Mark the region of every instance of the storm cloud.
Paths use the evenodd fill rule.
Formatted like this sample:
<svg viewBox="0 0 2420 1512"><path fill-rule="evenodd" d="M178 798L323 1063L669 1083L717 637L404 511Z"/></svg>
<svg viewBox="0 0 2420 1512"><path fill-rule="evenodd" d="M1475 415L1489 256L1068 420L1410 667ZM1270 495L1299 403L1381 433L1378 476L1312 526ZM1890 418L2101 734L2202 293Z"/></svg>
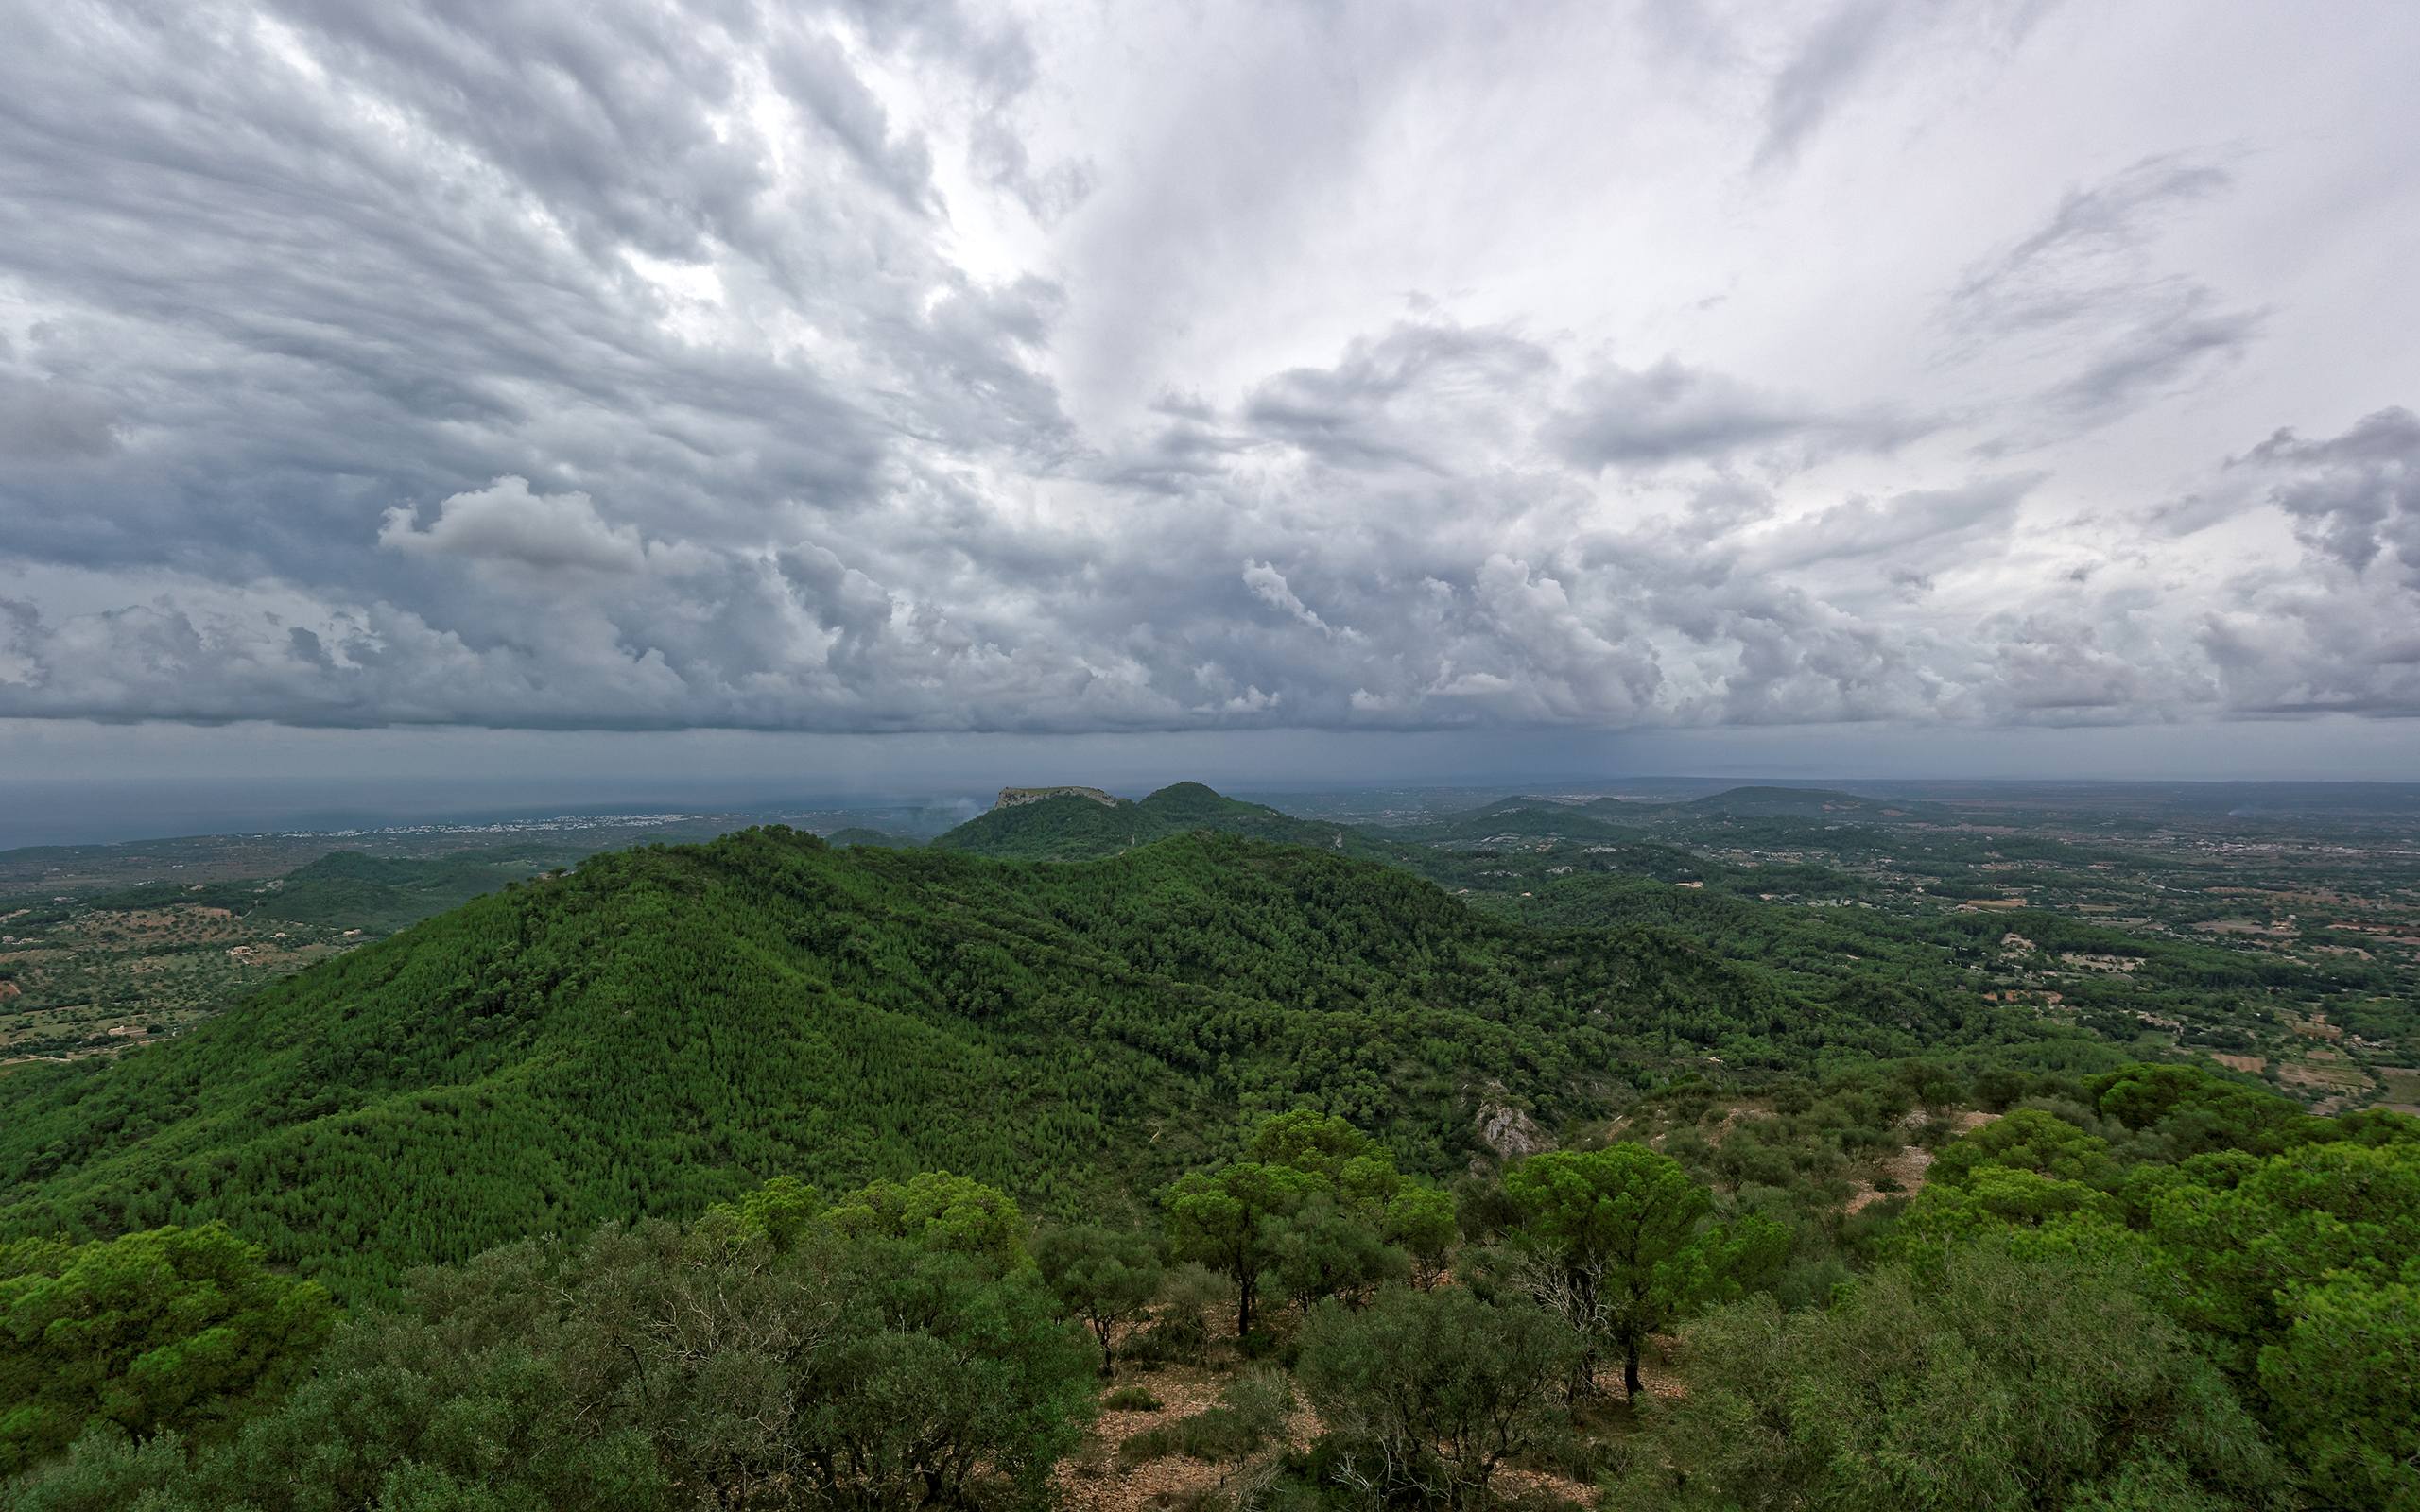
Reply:
<svg viewBox="0 0 2420 1512"><path fill-rule="evenodd" d="M2420 356L2378 333L2420 328L2409 261L2364 251L2420 209L2403 79L2420 33L2408 9L1986 8L1537 6L1495 27L1458 6L1028 8L971 0L529 4L0 0L12 43L0 56L0 717L610 730L1033 732L1772 725L1885 719L1986 727L2420 710ZM2156 109L2102 87L2156 60L2169 92ZM2331 68L2274 69L2279 31Z"/></svg>

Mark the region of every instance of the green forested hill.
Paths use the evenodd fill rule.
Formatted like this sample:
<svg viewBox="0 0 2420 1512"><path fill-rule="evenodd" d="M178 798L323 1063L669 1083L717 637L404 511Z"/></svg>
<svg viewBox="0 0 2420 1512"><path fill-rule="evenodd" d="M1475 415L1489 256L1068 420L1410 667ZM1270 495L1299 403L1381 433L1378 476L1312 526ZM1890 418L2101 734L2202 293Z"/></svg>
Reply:
<svg viewBox="0 0 2420 1512"><path fill-rule="evenodd" d="M182 904L218 907L237 915L325 926L360 928L373 934L387 934L533 874L578 860L579 851L559 845L527 844L466 850L430 857L377 857L355 850L333 850L277 878L261 881L247 879L196 885L165 880L77 897L45 899L46 906L26 908L27 925L60 920L82 909L119 912Z"/></svg>
<svg viewBox="0 0 2420 1512"><path fill-rule="evenodd" d="M1213 831L1358 855L1378 855L1389 849L1347 826L1298 818L1265 806L1228 798L1199 782L1183 782L1159 790L1140 801L1111 806L1069 793L992 810L935 838L934 847L1007 859L1076 860L1109 855L1163 838L1197 831Z"/></svg>
<svg viewBox="0 0 2420 1512"><path fill-rule="evenodd" d="M1716 816L1747 818L1794 816L1868 822L1942 815L1937 805L1870 798L1829 789L1757 786L1742 786L1699 799L1668 811L1678 816Z"/></svg>
<svg viewBox="0 0 2420 1512"><path fill-rule="evenodd" d="M1477 917L1430 885L1393 869L1220 835L1185 835L1092 864L1035 868L928 850L834 850L805 833L770 830L594 858L573 874L495 894L270 988L185 1036L113 1065L33 1066L0 1076L0 1233L95 1234L216 1216L344 1293L378 1287L409 1263L459 1259L513 1237L643 1213L686 1214L783 1172L834 1184L943 1167L1002 1184L1048 1211L1112 1207L1208 1154L1246 1112L1307 1103L1347 1114L1431 1171L1466 1160L1478 1100L1505 1094L1548 1121L1596 1110L1616 1081L1718 1054L1734 1067L1915 1049L1919 1036L1799 1006L1759 980L1650 933L1544 936Z"/></svg>

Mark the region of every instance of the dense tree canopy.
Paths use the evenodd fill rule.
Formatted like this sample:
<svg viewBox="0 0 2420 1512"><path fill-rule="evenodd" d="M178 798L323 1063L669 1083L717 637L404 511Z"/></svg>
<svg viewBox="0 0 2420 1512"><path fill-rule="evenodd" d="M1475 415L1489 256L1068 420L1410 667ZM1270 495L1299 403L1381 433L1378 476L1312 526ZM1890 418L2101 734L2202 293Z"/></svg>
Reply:
<svg viewBox="0 0 2420 1512"><path fill-rule="evenodd" d="M821 842L779 829L598 858L272 986L216 1022L118 1063L12 1071L0 1157L0 1469L26 1469L9 1503L50 1512L1005 1506L1046 1500L1052 1478L1177 1453L1221 1465L1221 1495L1285 1509L1481 1507L1507 1484L1616 1486L1614 1505L2420 1508L2420 1129L2380 1109L2322 1119L2240 1077L2012 1039L2011 1017L1945 988L1906 937L1806 913L1705 948L1583 911L1645 896L1639 877L1568 889L1571 930L1485 918L1404 869L1221 833L1135 834L1063 865ZM1225 1376L1215 1394L1064 1467L1113 1368L1127 1382ZM1250 808L1183 789L1153 796L1149 825L1251 828ZM1039 803L992 830L1068 841L1096 820ZM1960 961L2013 919L1906 929ZM1700 928L1724 912L1658 882L1660 915ZM1641 1394L1668 1349L1687 1387L1676 1401ZM2062 946L2109 946L2094 927L2027 923ZM2181 942L2142 971L2200 971L2205 947ZM1623 864L1676 868L1686 853L1624 843ZM1596 1393L1596 1362L1618 1357L1629 1404ZM1880 938L1873 970L1825 972ZM1166 1407L1139 1385L1116 1417Z"/></svg>
<svg viewBox="0 0 2420 1512"><path fill-rule="evenodd" d="M1094 1350L1028 1267L966 1250L945 1232L907 1239L859 1232L831 1213L800 1228L786 1249L722 1211L686 1231L661 1223L604 1229L579 1246L534 1240L483 1255L465 1266L414 1273L392 1307L348 1322L299 1387L190 1459L170 1435L134 1451L114 1423L80 1440L73 1456L26 1491L17 1504L43 1509L143 1505L213 1512L343 1512L354 1508L774 1508L843 1505L873 1510L962 1504L977 1479L1029 1503L1093 1410Z"/></svg>
<svg viewBox="0 0 2420 1512"><path fill-rule="evenodd" d="M1685 1357L1687 1385L1659 1443L1670 1458L1640 1472L1630 1489L1637 1504L1712 1509L1746 1506L1818 1506L1851 1511L2086 1508L2136 1512L2256 1507L2281 1503L2287 1476L2218 1372L2119 1279L2069 1261L2020 1259L1988 1247L1968 1247L1925 1284L1900 1270L1874 1275L1829 1311L1785 1314L1766 1299L1742 1304L1691 1328Z"/></svg>
<svg viewBox="0 0 2420 1512"><path fill-rule="evenodd" d="M0 1476L63 1448L90 1423L105 1421L136 1435L170 1431L203 1434L216 1430L254 1400L282 1389L327 1332L335 1317L325 1293L314 1284L280 1277L264 1268L259 1251L215 1224L193 1229L170 1228L79 1246L30 1239L0 1247Z"/></svg>
<svg viewBox="0 0 2420 1512"><path fill-rule="evenodd" d="M1018 866L931 851L828 848L807 834L758 830L700 847L652 848L590 859L574 873L488 898L280 983L188 1034L119 1062L21 1068L8 1074L11 1117L0 1123L0 1234L91 1236L214 1218L343 1297L388 1288L409 1265L457 1260L524 1234L657 1214L685 1219L785 1173L835 1192L944 1168L1006 1191L1037 1214L1128 1213L1160 1183L1217 1155L1250 1116L1301 1107L1355 1121L1395 1165L1442 1175L1474 1153L1477 1089L1497 1087L1547 1121L1599 1109L1679 1047L1719 1044L1741 1022L1818 1041L1827 1031L1727 968L1647 935L1547 937L1479 919L1417 878L1340 856L1194 834L1085 865Z"/></svg>

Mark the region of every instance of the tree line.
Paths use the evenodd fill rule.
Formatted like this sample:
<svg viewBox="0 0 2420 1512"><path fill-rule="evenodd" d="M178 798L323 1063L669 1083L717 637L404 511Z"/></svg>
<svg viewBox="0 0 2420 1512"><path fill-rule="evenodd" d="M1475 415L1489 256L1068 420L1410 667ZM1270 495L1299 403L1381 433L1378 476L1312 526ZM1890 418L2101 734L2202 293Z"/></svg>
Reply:
<svg viewBox="0 0 2420 1512"><path fill-rule="evenodd" d="M1790 1124L1781 1148L1811 1152L1884 1109L2001 1103L1998 1118L1944 1138L1923 1191L1826 1227L1773 1199L1784 1187L1721 1177L1687 1142L1692 1089L1637 1102L1611 1142L1530 1155L1493 1177L1426 1180L1346 1119L1299 1108L1248 1125L1228 1153L1167 1184L1143 1224L1035 1222L997 1187L941 1172L865 1184L832 1196L785 1176L680 1223L609 1224L583 1240L534 1237L410 1276L393 1295L347 1314L220 1228L174 1228L81 1244L22 1240L0 1254L0 1462L15 1472L8 1504L33 1509L1029 1506L1050 1502L1100 1404L1151 1400L1133 1381L1172 1361L1239 1366L1217 1405L1131 1436L1121 1454L1183 1453L1257 1466L1231 1496L1287 1509L1478 1508L1508 1498L1508 1469L1547 1469L1612 1507L2399 1508L2420 1505L2420 1416L2409 1369L2420 1331L2420 1125L2388 1113L2321 1120L2255 1088L2162 1065L2079 1078L2017 1076L1982 1088L1906 1069L1801 1087L1726 1119ZM1316 1413L1315 1439L1288 1437L1292 1401ZM1650 1395L1642 1366L1677 1383Z"/></svg>

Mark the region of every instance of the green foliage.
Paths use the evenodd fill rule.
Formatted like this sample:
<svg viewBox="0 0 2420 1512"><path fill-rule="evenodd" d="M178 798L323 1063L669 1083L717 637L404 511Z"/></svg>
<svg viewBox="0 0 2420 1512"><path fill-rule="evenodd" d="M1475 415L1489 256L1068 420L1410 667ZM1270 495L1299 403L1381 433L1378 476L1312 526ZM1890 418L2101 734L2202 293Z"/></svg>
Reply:
<svg viewBox="0 0 2420 1512"><path fill-rule="evenodd" d="M1414 1280L1424 1287L1434 1284L1445 1269L1459 1235L1458 1208L1452 1194L1434 1187L1405 1185L1387 1201L1383 1212L1381 1231L1387 1242L1405 1251L1412 1264Z"/></svg>
<svg viewBox="0 0 2420 1512"><path fill-rule="evenodd" d="M333 1512L360 1507L675 1509L699 1506L843 1505L878 1509L962 1504L979 1481L1027 1502L1038 1500L1051 1465L1075 1443L1092 1408L1093 1350L1029 1271L996 1272L975 1257L891 1238L853 1238L818 1226L788 1252L735 1235L722 1217L685 1233L663 1224L603 1230L576 1249L536 1241L490 1253L462 1267L416 1273L393 1311L358 1316L328 1346L312 1379L194 1463L95 1435L20 1495L32 1505L71 1508L104 1486L118 1504L252 1512Z"/></svg>
<svg viewBox="0 0 2420 1512"><path fill-rule="evenodd" d="M1113 1333L1116 1326L1140 1314L1158 1295L1164 1271L1156 1249L1146 1235L1092 1226L1045 1230L1035 1245L1035 1257L1042 1278L1067 1314L1081 1320L1093 1331L1100 1349L1100 1375L1110 1378L1114 1369Z"/></svg>
<svg viewBox="0 0 2420 1512"><path fill-rule="evenodd" d="M728 1204L712 1211L728 1218L741 1237L764 1241L778 1253L786 1253L799 1246L828 1210L818 1189L792 1177L781 1175Z"/></svg>
<svg viewBox="0 0 2420 1512"><path fill-rule="evenodd" d="M1382 1233L1389 1203L1405 1189L1401 1176L1366 1136L1340 1117L1299 1108L1261 1120L1245 1140L1244 1158L1180 1177L1163 1195L1171 1249L1178 1259L1201 1263L1228 1278L1236 1290L1238 1339L1252 1341L1254 1305L1265 1275L1288 1299L1305 1308L1324 1297L1361 1298L1382 1281L1409 1274L1410 1261Z"/></svg>
<svg viewBox="0 0 2420 1512"><path fill-rule="evenodd" d="M1303 1332L1298 1370L1304 1391L1326 1430L1317 1459L1330 1478L1376 1506L1405 1503L1462 1508L1486 1505L1495 1473L1507 1461L1554 1438L1565 1417L1553 1389L1576 1365L1581 1344L1559 1321L1523 1301L1490 1306L1461 1287L1425 1292L1390 1289L1366 1310L1352 1313L1331 1303L1313 1312Z"/></svg>
<svg viewBox="0 0 2420 1512"><path fill-rule="evenodd" d="M1639 1355L1648 1338L1694 1307L1732 1297L1775 1270L1788 1246L1787 1235L1772 1222L1751 1213L1728 1225L1708 1223L1712 1197L1671 1157L1625 1143L1592 1151L1556 1151L1531 1157L1507 1172L1504 1190L1522 1213L1521 1240L1530 1254L1529 1283L1533 1295L1567 1321L1592 1352L1600 1342L1622 1352L1626 1393L1634 1399L1640 1388Z"/></svg>
<svg viewBox="0 0 2420 1512"><path fill-rule="evenodd" d="M2056 1221L2086 1216L2107 1219L2115 1215L2118 1205L2103 1192L2083 1183L2041 1175L2031 1170L1985 1165L1965 1173L1960 1182L1927 1185L1909 1210L1894 1238L1899 1252L1927 1251L1947 1240L1975 1238L2014 1224L2037 1228Z"/></svg>
<svg viewBox="0 0 2420 1512"><path fill-rule="evenodd" d="M451 1262L523 1235L656 1214L685 1220L786 1172L828 1192L952 1169L1048 1216L1130 1212L1135 1197L1218 1153L1217 1132L1253 1115L1299 1107L1353 1121L1408 1166L1434 1174L1461 1167L1474 1150L1472 1088L1495 1085L1543 1120L1602 1110L1634 1068L1722 1038L1725 1024L1798 1022L1781 1002L1699 954L1635 933L1549 938L1477 918L1427 883L1350 859L1217 835L1186 835L1084 866L1020 867L939 851L828 848L807 834L770 830L594 857L571 874L488 898L264 988L238 1008L123 1061L15 1068L0 1140L0 1234L99 1235L215 1218L343 1297L379 1296L412 1264Z"/></svg>
<svg viewBox="0 0 2420 1512"><path fill-rule="evenodd" d="M1386 1242L1377 1225L1329 1194L1316 1195L1296 1211L1269 1221L1268 1269L1270 1280L1285 1297L1305 1313L1319 1301L1333 1299L1355 1305L1364 1301L1384 1282L1409 1279L1411 1264L1406 1253Z"/></svg>
<svg viewBox="0 0 2420 1512"><path fill-rule="evenodd" d="M2420 1507L2420 1262L2406 1261L2401 1280L2383 1283L2347 1274L2295 1287L2285 1298L2289 1323L2281 1338L2259 1351L2256 1375L2281 1435L2307 1467L2311 1486L2324 1504L2407 1512Z"/></svg>
<svg viewBox="0 0 2420 1512"><path fill-rule="evenodd" d="M1157 1412L1166 1404L1148 1389L1138 1385L1127 1385L1106 1392L1101 1400L1102 1409L1109 1411L1134 1412Z"/></svg>
<svg viewBox="0 0 2420 1512"><path fill-rule="evenodd" d="M1349 1163L1372 1155L1370 1140L1343 1118L1308 1109L1295 1109L1265 1119L1254 1127L1246 1144L1244 1158L1251 1161L1286 1167L1320 1177L1331 1186L1339 1184Z"/></svg>
<svg viewBox="0 0 2420 1512"><path fill-rule="evenodd" d="M526 877L562 860L559 852L544 848L516 847L467 851L429 858L376 858L354 851L334 851L287 874L273 890L247 893L233 890L228 901L243 911L302 923L362 929L372 934L389 934Z"/></svg>
<svg viewBox="0 0 2420 1512"><path fill-rule="evenodd" d="M1170 1246L1177 1259L1198 1262L1229 1278L1237 1296L1237 1336L1250 1335L1261 1275L1269 1260L1271 1221L1292 1213L1322 1188L1319 1177L1288 1166L1236 1160L1210 1172L1188 1173L1170 1188L1165 1199Z"/></svg>
<svg viewBox="0 0 2420 1512"><path fill-rule="evenodd" d="M1683 1357L1687 1395L1660 1409L1654 1440L1622 1503L1679 1509L1787 1505L1895 1512L1899 1509L2242 1508L2283 1504L2287 1477L2219 1373L2134 1292L2125 1278L2070 1261L2024 1260L1987 1246L1959 1249L1934 1282L1920 1283L1903 1270L1876 1272L1828 1311L1785 1314L1765 1298L1743 1303L1691 1326Z"/></svg>
<svg viewBox="0 0 2420 1512"><path fill-rule="evenodd" d="M2105 1191L2116 1189L2120 1170L2106 1141L2039 1108L2019 1108L1960 1137L1942 1151L1927 1175L1933 1184L1964 1185L1979 1165L2021 1170Z"/></svg>
<svg viewBox="0 0 2420 1512"><path fill-rule="evenodd" d="M1211 1340L1205 1314L1232 1302L1236 1289L1224 1277L1200 1263L1187 1261L1167 1268L1149 1325L1131 1335L1119 1353L1121 1358L1143 1363L1170 1363L1200 1366L1207 1361Z"/></svg>
<svg viewBox="0 0 2420 1512"><path fill-rule="evenodd" d="M823 1221L849 1237L884 1237L908 1241L929 1250L969 1255L999 1270L1012 1267L1026 1260L1024 1217L1014 1201L1004 1194L967 1177L930 1172L919 1174L905 1183L876 1182L842 1197L821 1215Z"/></svg>
<svg viewBox="0 0 2420 1512"><path fill-rule="evenodd" d="M0 1249L0 1474L9 1473L64 1447L93 1422L109 1423L140 1437L169 1431L199 1435L218 1431L294 1380L334 1322L327 1296L320 1287L272 1274L262 1265L260 1252L216 1224L196 1228L168 1228L76 1246L26 1240Z"/></svg>
<svg viewBox="0 0 2420 1512"><path fill-rule="evenodd" d="M2290 1328L2291 1298L2332 1277L2392 1282L2408 1257L2420 1253L2420 1138L2395 1145L2309 1144L2268 1159L2221 1187L2195 1181L2189 1168L2151 1201L2145 1228L2175 1280L2171 1290L2178 1317L2217 1340L2232 1368L2244 1375L2261 1348L2278 1341Z"/></svg>
<svg viewBox="0 0 2420 1512"><path fill-rule="evenodd" d="M2408 1385L2420 1341L2411 1255L2420 1252L2420 1123L2376 1111L2339 1121L2306 1116L2280 1100L2188 1068L2141 1067L2093 1079L2082 1090L2128 1134L2121 1149L2146 1158L2128 1169L2106 1143L2046 1112L2023 1109L1950 1145L1889 1246L1922 1281L1934 1282L1970 1262L1978 1245L2023 1263L2123 1279L2231 1377L2234 1388L2299 1466L2322 1506L2420 1506L2418 1402ZM2135 1504L2191 1504L2200 1492L2175 1489L2156 1467L2137 1466L2121 1480ZM2111 1332L2110 1348L2131 1348L2127 1334Z"/></svg>
<svg viewBox="0 0 2420 1512"><path fill-rule="evenodd" d="M2275 1093L2221 1077L2198 1067L2179 1065L2136 1065L2089 1079L2084 1086L2103 1116L2139 1133L2145 1145L2174 1160L2197 1154L2231 1150L2269 1155L2310 1136L2308 1120L2298 1106Z"/></svg>
<svg viewBox="0 0 2420 1512"><path fill-rule="evenodd" d="M1344 826L1300 819L1268 807L1227 798L1198 782L1181 782L1155 792L1140 801L1107 805L1078 795L1063 794L991 811L933 839L933 847L1006 859L1036 861L1096 860L1183 833L1209 831L1363 856L1387 854L1389 849Z"/></svg>
<svg viewBox="0 0 2420 1512"><path fill-rule="evenodd" d="M97 1423L74 1442L63 1460L13 1486L0 1486L11 1512L206 1512L210 1505L189 1464L186 1442L172 1431L138 1442L113 1424Z"/></svg>

